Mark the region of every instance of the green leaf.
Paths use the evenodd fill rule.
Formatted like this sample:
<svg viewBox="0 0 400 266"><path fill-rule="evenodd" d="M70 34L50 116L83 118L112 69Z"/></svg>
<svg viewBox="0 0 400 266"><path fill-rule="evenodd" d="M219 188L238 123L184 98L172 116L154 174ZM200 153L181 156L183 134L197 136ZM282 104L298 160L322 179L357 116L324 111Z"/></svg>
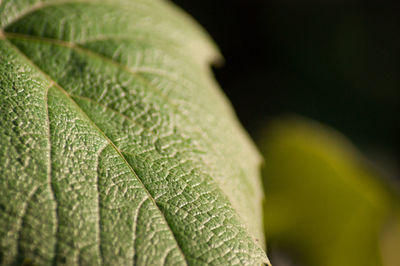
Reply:
<svg viewBox="0 0 400 266"><path fill-rule="evenodd" d="M393 237L396 230L396 221L387 234L391 239L385 240L382 231L386 227L388 220L395 212L398 196L378 174L368 166L367 162L348 140L335 130L309 120L297 117L278 119L270 123L260 139L263 154L266 161L264 172L265 189L267 196L265 207L265 222L267 239L272 248L285 254L301 265L316 266L363 266L394 265L385 263L387 254L396 255L393 251L381 244L392 246L388 241L394 242Z"/></svg>
<svg viewBox="0 0 400 266"><path fill-rule="evenodd" d="M385 266L397 266L400 260L400 253L398 252L398 248L400 245L400 201L398 198L397 203L394 211L386 222L380 240L380 249L382 254L383 264Z"/></svg>
<svg viewBox="0 0 400 266"><path fill-rule="evenodd" d="M257 242L263 243L261 205L263 195L259 180L260 157L239 124L231 108L212 77L209 64L219 58L218 51L202 30L181 11L167 2L155 0L115 1L91 0L5 0L0 2L0 157L0 261L2 265L27 263L37 265L63 264L70 265L124 265L128 264L147 265L229 265L258 265L268 260Z"/></svg>

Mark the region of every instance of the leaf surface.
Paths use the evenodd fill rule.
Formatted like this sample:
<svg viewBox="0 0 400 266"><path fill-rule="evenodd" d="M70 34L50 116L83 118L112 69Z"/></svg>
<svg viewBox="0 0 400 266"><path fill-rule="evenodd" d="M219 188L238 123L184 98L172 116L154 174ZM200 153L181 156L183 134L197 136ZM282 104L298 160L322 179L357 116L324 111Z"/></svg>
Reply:
<svg viewBox="0 0 400 266"><path fill-rule="evenodd" d="M257 242L263 243L261 208L262 193L258 178L260 157L239 125L231 108L210 74L209 63L218 59L218 51L202 30L181 11L167 2L151 0L119 1L82 0L70 1L7 0L0 3L0 142L1 146L0 159L0 257L2 265L28 263L39 265L61 264L106 265L186 265L231 264L258 265L268 260Z"/></svg>

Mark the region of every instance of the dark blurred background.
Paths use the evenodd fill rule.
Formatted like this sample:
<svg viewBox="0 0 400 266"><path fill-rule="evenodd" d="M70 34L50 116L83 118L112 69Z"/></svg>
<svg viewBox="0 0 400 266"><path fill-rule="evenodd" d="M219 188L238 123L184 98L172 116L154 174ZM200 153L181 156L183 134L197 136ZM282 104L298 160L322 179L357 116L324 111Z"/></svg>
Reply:
<svg viewBox="0 0 400 266"><path fill-rule="evenodd" d="M215 69L215 75L221 86L232 102L242 123L254 138L257 132L270 118L283 114L299 114L316 120L333 127L346 135L371 161L373 165L387 176L394 178L398 177L400 172L400 6L383 1L328 0L324 1L301 1L223 0L175 0L173 1L194 17L210 34L220 48L225 59L225 65Z"/></svg>

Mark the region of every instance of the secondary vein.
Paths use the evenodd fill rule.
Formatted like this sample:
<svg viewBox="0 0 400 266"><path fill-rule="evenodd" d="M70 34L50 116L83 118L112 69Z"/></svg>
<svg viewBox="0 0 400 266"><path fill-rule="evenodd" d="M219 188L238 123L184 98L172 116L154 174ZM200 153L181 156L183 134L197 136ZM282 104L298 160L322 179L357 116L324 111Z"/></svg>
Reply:
<svg viewBox="0 0 400 266"><path fill-rule="evenodd" d="M164 214L149 191L147 187L146 187L141 179L128 162L125 157L119 149L107 136L97 125L80 107L60 85L52 79L49 75L42 71L40 67L38 66L25 54L16 46L6 38L5 39L14 50L22 57L27 61L40 73L50 82L53 82L55 87L62 92L81 113L104 138L115 150L124 161L132 173L137 179L139 181L149 197L162 215L162 219L163 218L168 229L172 234L176 243L177 247L183 258L187 266L188 264L185 255L178 241L175 233L170 226Z"/></svg>

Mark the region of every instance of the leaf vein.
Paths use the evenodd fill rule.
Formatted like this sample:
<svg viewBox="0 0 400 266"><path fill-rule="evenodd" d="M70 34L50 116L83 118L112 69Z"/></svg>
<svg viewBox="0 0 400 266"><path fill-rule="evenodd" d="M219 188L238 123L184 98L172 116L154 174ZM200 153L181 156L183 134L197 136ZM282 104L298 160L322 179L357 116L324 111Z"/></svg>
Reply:
<svg viewBox="0 0 400 266"><path fill-rule="evenodd" d="M18 237L17 238L17 253L16 258L18 261L21 250L21 232L24 226L24 221L29 207L29 203L33 196L36 192L38 190L38 186L36 186L29 192L26 200L22 208L22 213L20 218L18 222L17 221L18 226L17 233Z"/></svg>
<svg viewBox="0 0 400 266"><path fill-rule="evenodd" d="M135 218L133 234L134 234L133 243L134 255L132 259L133 265L135 265L137 264L136 259L137 261L137 240L136 242L137 236L137 231L138 227L137 224L139 217L141 208L146 200L148 200L148 198L146 198L141 202L140 202L137 209L137 213Z"/></svg>
<svg viewBox="0 0 400 266"><path fill-rule="evenodd" d="M15 17L5 25L2 28L4 29L13 24L17 22L26 16L30 14L50 6L56 6L65 4L82 3L87 3L100 2L97 0L63 0L65 1L51 2L37 2L39 3L33 5L20 13L19 15Z"/></svg>
<svg viewBox="0 0 400 266"><path fill-rule="evenodd" d="M222 158L226 158L228 154L222 152L211 143L209 138L203 133L209 131L201 128L195 122L173 103L169 96L162 93L157 89L154 84L143 76L140 72L144 73L149 70L143 69L139 69L136 71L123 64L116 61L91 50L80 46L77 43L54 39L52 38L36 37L34 36L16 33L3 33L7 37L24 38L38 41L47 42L57 45L67 47L74 50L78 50L84 53L100 59L107 62L128 73L136 77L145 85L169 103L170 107L173 108L176 113L179 113L183 119L189 123L195 128L198 129L196 133L200 134L201 138L218 157ZM233 158L229 159L235 162L234 164L232 161L232 167L236 168L240 171L243 171L243 166L236 159ZM241 180L251 188L254 189L250 181L246 178L241 178ZM162 77L172 79L172 77L168 75L163 74ZM220 192L225 195L227 194L221 189ZM150 72L154 74L160 75L162 73L156 73ZM214 134L215 139L219 137ZM216 179L212 179L217 183L218 183ZM218 184L220 188L221 184ZM228 197L226 198L230 201Z"/></svg>
<svg viewBox="0 0 400 266"><path fill-rule="evenodd" d="M50 85L47 87L45 96L46 114L46 119L48 134L47 144L48 146L48 156L47 181L50 192L50 195L55 205L55 213L54 217L55 219L54 224L55 228L53 229L55 236L55 240L53 254L53 264L55 264L57 255L58 247L59 224L58 217L58 206L59 204L56 197L54 186L52 178L52 174L51 147L51 135L50 118L48 104L48 92L51 87L54 86L54 82L50 80Z"/></svg>
<svg viewBox="0 0 400 266"><path fill-rule="evenodd" d="M174 238L177 246L182 256L185 261L186 265L188 265L185 255L177 239L176 234L171 228L164 214L147 188L144 184L142 180L136 172L128 162L125 157L119 149L107 136L97 125L80 107L64 89L57 83L47 74L40 69L31 59L16 46L6 38L7 41L14 50L18 53L34 67L40 73L48 80L54 83L54 86L62 92L71 102L93 126L105 139L115 150L124 161L132 173L137 179L141 184L149 197L162 215L166 225Z"/></svg>
<svg viewBox="0 0 400 266"><path fill-rule="evenodd" d="M102 229L101 210L101 203L100 184L100 174L99 159L103 151L106 147L107 146L103 147L99 152L97 158L97 167L96 171L97 177L96 187L98 196L98 207L97 205L98 211L98 245L101 262L101 265L104 265L104 256L102 248Z"/></svg>

